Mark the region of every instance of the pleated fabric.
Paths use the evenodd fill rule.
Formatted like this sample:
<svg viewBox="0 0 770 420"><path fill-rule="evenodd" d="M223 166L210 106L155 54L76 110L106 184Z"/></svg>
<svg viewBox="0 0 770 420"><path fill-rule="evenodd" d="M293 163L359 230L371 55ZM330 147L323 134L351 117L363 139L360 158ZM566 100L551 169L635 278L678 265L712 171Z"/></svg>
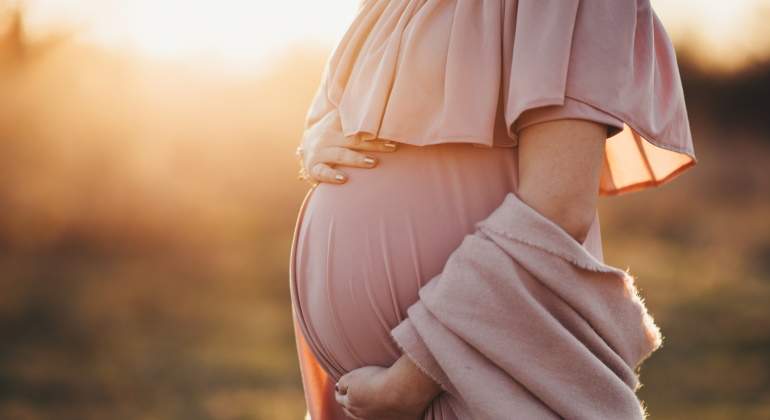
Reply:
<svg viewBox="0 0 770 420"><path fill-rule="evenodd" d="M600 186L601 195L614 195L663 184L697 163L675 53L668 35L647 0L363 0L358 13L329 58L320 87L307 114L306 125L310 126L332 110L338 111L344 135L370 139L386 139L414 145L463 142L485 147L514 147L518 145L519 118L525 111L563 105L568 100L579 101L584 107L594 107L623 123L609 134Z"/></svg>

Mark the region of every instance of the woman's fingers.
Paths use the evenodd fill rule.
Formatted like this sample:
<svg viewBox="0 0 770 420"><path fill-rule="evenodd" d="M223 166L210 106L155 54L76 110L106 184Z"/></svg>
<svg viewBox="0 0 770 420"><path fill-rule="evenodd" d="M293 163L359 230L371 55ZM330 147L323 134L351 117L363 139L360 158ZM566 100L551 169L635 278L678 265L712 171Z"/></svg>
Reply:
<svg viewBox="0 0 770 420"><path fill-rule="evenodd" d="M361 140L359 136L337 136L336 138L326 137L323 142L308 143L307 150L299 157L304 157L305 167L310 169L307 173L307 177L317 182L323 182L341 184L346 182L348 178L346 174L336 168L337 165L364 168L374 168L378 163L378 158L362 152L370 151L379 152L393 152L398 148L397 143L389 140ZM311 151L311 155L306 154Z"/></svg>
<svg viewBox="0 0 770 420"><path fill-rule="evenodd" d="M335 391L335 399L340 405L347 416L352 419L357 420L365 420L356 414L352 410L349 399L348 395L345 395Z"/></svg>
<svg viewBox="0 0 770 420"><path fill-rule="evenodd" d="M350 410L343 406L343 410L347 416L354 420L366 420L362 418L357 416L350 411Z"/></svg>
<svg viewBox="0 0 770 420"><path fill-rule="evenodd" d="M347 177L345 173L341 171L335 169L325 163L320 163L320 162L313 165L310 172L310 176L314 179L319 182L323 182L340 184L347 181Z"/></svg>
<svg viewBox="0 0 770 420"><path fill-rule="evenodd" d="M370 140L366 141L362 140L357 136L349 136L345 138L345 142L342 146L355 150L366 151L391 152L395 151L397 148L397 143L392 141L384 140Z"/></svg>
<svg viewBox="0 0 770 420"><path fill-rule="evenodd" d="M335 398L337 402L342 408L345 413L349 418L357 420L365 420L353 413L350 406L349 397L346 395L340 394L339 392L335 392Z"/></svg>
<svg viewBox="0 0 770 420"><path fill-rule="evenodd" d="M335 398L336 402L345 408L347 408L348 403L348 396L335 391Z"/></svg>
<svg viewBox="0 0 770 420"><path fill-rule="evenodd" d="M329 146L320 150L315 158L317 161L328 164L367 168L370 168L376 165L377 161L375 157L358 152L345 147L335 146Z"/></svg>

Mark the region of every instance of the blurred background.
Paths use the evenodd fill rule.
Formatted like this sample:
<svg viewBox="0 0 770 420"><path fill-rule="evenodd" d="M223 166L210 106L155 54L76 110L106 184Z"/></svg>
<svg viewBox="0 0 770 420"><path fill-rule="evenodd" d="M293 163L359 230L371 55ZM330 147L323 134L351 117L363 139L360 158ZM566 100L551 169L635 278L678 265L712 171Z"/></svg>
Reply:
<svg viewBox="0 0 770 420"><path fill-rule="evenodd" d="M304 116L330 50L355 14L358 1L34 0L0 2L0 374L0 419L301 419L305 410L291 322L287 269L293 223L308 185L296 180L297 165L293 152L300 138ZM666 337L665 346L643 365L641 394L653 419L770 419L770 175L770 4L766 1L653 0L653 4L676 44L699 165L665 186L599 201L607 263L631 270Z"/></svg>

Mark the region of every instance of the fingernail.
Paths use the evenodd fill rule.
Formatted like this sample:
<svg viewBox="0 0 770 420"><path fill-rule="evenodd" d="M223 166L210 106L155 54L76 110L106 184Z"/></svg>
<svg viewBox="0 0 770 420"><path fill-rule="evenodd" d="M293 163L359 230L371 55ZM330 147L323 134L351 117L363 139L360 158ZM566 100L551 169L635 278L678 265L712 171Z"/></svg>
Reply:
<svg viewBox="0 0 770 420"><path fill-rule="evenodd" d="M335 177L336 180L339 181L343 181L345 180L345 176L341 174L336 174Z"/></svg>
<svg viewBox="0 0 770 420"><path fill-rule="evenodd" d="M339 384L337 383L335 383L335 391L338 392L339 392Z"/></svg>
<svg viewBox="0 0 770 420"><path fill-rule="evenodd" d="M395 149L396 147L396 143L394 142L386 142L385 144L384 142L384 147L392 149Z"/></svg>
<svg viewBox="0 0 770 420"><path fill-rule="evenodd" d="M375 159L367 156L363 159L365 163L369 165L373 165L375 163Z"/></svg>

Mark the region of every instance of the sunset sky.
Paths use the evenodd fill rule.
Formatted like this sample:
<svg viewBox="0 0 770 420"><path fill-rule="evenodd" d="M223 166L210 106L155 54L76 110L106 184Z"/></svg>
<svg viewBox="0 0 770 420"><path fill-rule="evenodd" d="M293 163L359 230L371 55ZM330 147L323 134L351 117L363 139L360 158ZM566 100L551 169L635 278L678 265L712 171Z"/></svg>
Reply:
<svg viewBox="0 0 770 420"><path fill-rule="evenodd" d="M166 58L185 58L205 56L207 60L219 60L224 64L248 69L264 65L270 55L293 43L313 43L328 48L340 37L355 14L359 0L300 0L284 1L250 0L27 0L17 2L26 6L31 36L42 35L51 30L75 29L81 40L114 48L127 49L151 56ZM764 22L770 19L770 8L764 0L653 0L652 4L675 40L689 39L707 63L721 67L730 67L740 64L753 55L767 55L770 48L770 35Z"/></svg>

